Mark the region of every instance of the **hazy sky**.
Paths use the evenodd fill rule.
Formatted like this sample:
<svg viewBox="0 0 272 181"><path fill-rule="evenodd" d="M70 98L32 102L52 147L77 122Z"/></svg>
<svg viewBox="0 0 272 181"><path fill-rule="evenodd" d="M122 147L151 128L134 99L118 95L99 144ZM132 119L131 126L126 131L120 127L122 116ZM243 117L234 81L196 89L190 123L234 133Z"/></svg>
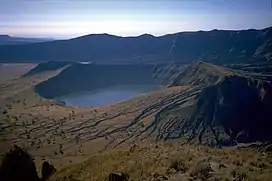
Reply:
<svg viewBox="0 0 272 181"><path fill-rule="evenodd" d="M7 34L15 36L65 38L95 33L106 33L124 36L133 36L148 33L155 35L160 35L177 32L184 31L209 30L214 29L235 29L264 28L272 25L272 13L271 0L164 0L110 0L13 0L0 0L0 34Z"/></svg>

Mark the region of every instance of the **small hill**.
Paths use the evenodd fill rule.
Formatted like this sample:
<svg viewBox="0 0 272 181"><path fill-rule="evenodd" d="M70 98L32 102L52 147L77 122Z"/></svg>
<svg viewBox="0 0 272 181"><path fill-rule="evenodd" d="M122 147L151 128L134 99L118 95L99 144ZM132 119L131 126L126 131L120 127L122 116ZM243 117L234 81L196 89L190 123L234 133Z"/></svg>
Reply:
<svg viewBox="0 0 272 181"><path fill-rule="evenodd" d="M72 63L73 62L62 62L48 61L50 62L46 62L38 64L38 65L23 75L24 76L31 76L37 74L42 73L46 71L53 71L64 67Z"/></svg>
<svg viewBox="0 0 272 181"><path fill-rule="evenodd" d="M235 74L233 73L235 72L230 69L225 68L216 66L205 62L198 61L193 63L189 66L183 71L179 72L179 75L175 78L170 86L186 85L197 86L205 86L214 84L219 81L225 76Z"/></svg>

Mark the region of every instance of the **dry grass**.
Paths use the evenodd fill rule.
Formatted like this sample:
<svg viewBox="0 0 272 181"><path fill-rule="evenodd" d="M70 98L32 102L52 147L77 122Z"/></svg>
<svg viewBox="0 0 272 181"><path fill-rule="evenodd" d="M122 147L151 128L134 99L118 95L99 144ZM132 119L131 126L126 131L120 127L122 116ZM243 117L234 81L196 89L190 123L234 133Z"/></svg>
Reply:
<svg viewBox="0 0 272 181"><path fill-rule="evenodd" d="M0 66L0 84L5 82L19 77L26 73L30 70L36 66L36 64L34 64L28 63L30 64L24 63L26 64L2 64L2 66Z"/></svg>
<svg viewBox="0 0 272 181"><path fill-rule="evenodd" d="M163 144L144 146L135 146L130 149L116 149L105 152L92 157L87 161L83 163L70 166L59 170L52 180L77 180L92 181L105 180L110 172L123 172L129 174L131 181L138 180L152 180L156 177L160 176L169 180L179 174L190 180L195 180L199 179L204 180L237 180L241 179L248 180L258 180L269 181L272 173L272 166L270 163L272 157L269 155L263 155L260 153L253 150L221 149L193 146L179 146L176 144L161 143ZM254 159L261 160L257 163L265 164L267 167L262 167L258 164L252 168L249 163ZM237 166L234 162L238 160L243 160L243 166ZM249 155L253 156L251 160L246 159Z"/></svg>

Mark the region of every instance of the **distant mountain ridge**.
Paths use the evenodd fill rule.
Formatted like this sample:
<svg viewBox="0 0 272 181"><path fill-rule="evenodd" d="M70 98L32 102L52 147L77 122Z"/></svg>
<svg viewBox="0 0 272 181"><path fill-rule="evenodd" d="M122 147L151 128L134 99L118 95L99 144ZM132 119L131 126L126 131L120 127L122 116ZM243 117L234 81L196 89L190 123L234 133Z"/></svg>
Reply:
<svg viewBox="0 0 272 181"><path fill-rule="evenodd" d="M27 38L19 37L15 37L8 35L0 35L0 45L16 45L20 44L37 43L49 41L53 41L53 39L45 38Z"/></svg>
<svg viewBox="0 0 272 181"><path fill-rule="evenodd" d="M122 37L106 34L93 34L67 40L63 40L22 45L9 45L0 47L0 62L36 62L59 61L89 62L102 63L122 62L131 63L151 63L188 62L200 60L221 64L228 63L238 63L268 61L272 59L272 27L260 30L253 30L255 29L237 31L223 30L202 31L192 32L184 32L166 35L158 37L146 34L136 37Z"/></svg>

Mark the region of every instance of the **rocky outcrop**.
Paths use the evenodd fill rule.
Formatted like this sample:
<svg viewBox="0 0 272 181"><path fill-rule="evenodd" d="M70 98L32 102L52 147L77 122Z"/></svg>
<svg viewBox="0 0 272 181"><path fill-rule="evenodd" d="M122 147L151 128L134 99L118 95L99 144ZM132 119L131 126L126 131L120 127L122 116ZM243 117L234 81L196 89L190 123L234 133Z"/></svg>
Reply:
<svg viewBox="0 0 272 181"><path fill-rule="evenodd" d="M108 179L108 181L128 181L129 177L129 175L122 173L110 173Z"/></svg>
<svg viewBox="0 0 272 181"><path fill-rule="evenodd" d="M17 180L24 181L38 181L40 180L36 171L36 167L31 156L24 150L16 146L10 150L4 157L0 168L0 180L7 181L19 181Z"/></svg>
<svg viewBox="0 0 272 181"><path fill-rule="evenodd" d="M56 171L56 170L53 165L49 164L46 160L43 164L42 167L42 178L40 179L36 171L36 167L32 157L27 153L27 151L17 146L14 146L9 152L4 155L0 168L0 180L3 181L19 181L17 180L24 181L45 181L51 177Z"/></svg>
<svg viewBox="0 0 272 181"><path fill-rule="evenodd" d="M42 177L41 181L44 181L51 177L56 171L55 167L48 162L46 160L44 163L43 161L42 168Z"/></svg>

